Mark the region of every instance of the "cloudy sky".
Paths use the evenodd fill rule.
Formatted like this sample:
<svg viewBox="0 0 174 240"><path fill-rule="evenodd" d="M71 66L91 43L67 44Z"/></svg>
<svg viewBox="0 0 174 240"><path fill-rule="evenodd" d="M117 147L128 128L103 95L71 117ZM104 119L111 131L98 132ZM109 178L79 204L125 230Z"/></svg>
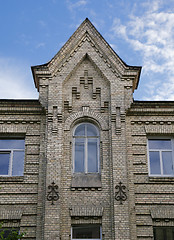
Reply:
<svg viewBox="0 0 174 240"><path fill-rule="evenodd" d="M134 95L134 100L174 100L174 0L63 0L0 0L0 66L0 98L11 98L15 99L34 98L38 98L38 94L34 86L33 80L30 67L48 62L54 56L82 22L87 17L122 59L129 65L142 66L142 71L139 86Z"/></svg>

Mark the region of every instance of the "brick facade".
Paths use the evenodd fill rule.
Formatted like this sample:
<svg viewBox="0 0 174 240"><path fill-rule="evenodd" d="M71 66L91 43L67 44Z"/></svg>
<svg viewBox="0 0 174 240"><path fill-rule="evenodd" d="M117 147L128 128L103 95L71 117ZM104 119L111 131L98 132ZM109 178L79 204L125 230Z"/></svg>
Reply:
<svg viewBox="0 0 174 240"><path fill-rule="evenodd" d="M149 176L147 141L149 136L162 137L172 137L174 131L173 127L174 119L173 102L153 102L133 101L133 93L138 85L141 67L129 66L122 61L98 32L87 18L49 63L32 67L35 84L39 92L39 100L0 100L0 137L25 136L25 151L24 172L23 176L0 176L0 217L6 227L20 227L21 231L27 231L25 239L32 239L71 240L71 226L77 226L94 224L102 226L102 239L109 240L120 240L153 239L153 226L173 226L174 215L173 204L173 177L159 177ZM99 167L100 171L93 173L78 174L73 171L74 161L74 144L73 136L75 127L82 123L91 123L99 129L99 148L100 156ZM119 182L125 187L126 197L122 202L116 199ZM49 201L48 195L53 183L58 186L58 197L54 191L55 198L53 202Z"/></svg>

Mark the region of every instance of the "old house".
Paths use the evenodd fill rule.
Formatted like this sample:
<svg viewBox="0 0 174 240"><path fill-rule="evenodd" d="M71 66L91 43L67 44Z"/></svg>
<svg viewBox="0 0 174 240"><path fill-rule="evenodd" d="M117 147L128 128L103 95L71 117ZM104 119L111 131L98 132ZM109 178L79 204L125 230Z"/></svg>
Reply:
<svg viewBox="0 0 174 240"><path fill-rule="evenodd" d="M73 240L77 239L130 240L140 239L145 240L174 240L174 190L173 186L174 178L173 160L174 116L174 102L133 101L133 92L138 86L141 71L141 67L130 66L122 61L87 18L75 32L50 62L43 65L33 66L32 71L35 85L39 92L39 100L0 100L0 221L4 221L4 226L10 229L13 227L27 232L24 239L33 240Z"/></svg>

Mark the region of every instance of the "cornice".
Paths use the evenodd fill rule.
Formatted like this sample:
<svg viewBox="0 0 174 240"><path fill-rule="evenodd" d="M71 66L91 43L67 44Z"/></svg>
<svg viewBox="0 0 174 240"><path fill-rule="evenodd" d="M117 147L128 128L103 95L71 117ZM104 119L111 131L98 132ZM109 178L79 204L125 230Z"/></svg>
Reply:
<svg viewBox="0 0 174 240"><path fill-rule="evenodd" d="M16 124L14 125L23 124L23 125L30 124L39 124L42 122L38 120L32 120L34 121L28 120L22 120L18 119L20 120L0 120L0 125L5 124Z"/></svg>
<svg viewBox="0 0 174 240"><path fill-rule="evenodd" d="M165 112L164 109L158 110L155 111L146 109L147 110L137 111L139 110L135 111L137 110L132 111L128 111L126 114L126 116L174 116L174 110L170 109L167 112L165 108Z"/></svg>
<svg viewBox="0 0 174 240"><path fill-rule="evenodd" d="M174 121L150 121L144 120L141 120L137 121L132 121L130 122L132 126L133 125L173 125L174 123Z"/></svg>
<svg viewBox="0 0 174 240"><path fill-rule="evenodd" d="M128 116L132 116L136 115L141 116L155 116L159 115L161 116L174 115L174 101L134 101L131 105L131 106L127 111L126 115Z"/></svg>
<svg viewBox="0 0 174 240"><path fill-rule="evenodd" d="M131 105L132 108L136 107L136 108L144 106L149 106L155 108L168 107L166 108L170 107L174 107L174 101L148 101L138 100L134 100L132 104Z"/></svg>
<svg viewBox="0 0 174 240"><path fill-rule="evenodd" d="M19 100L3 99L1 100L0 101L0 114L6 114L4 115L13 114L31 114L35 113L36 114L40 114L45 113L45 110L41 105L38 100Z"/></svg>

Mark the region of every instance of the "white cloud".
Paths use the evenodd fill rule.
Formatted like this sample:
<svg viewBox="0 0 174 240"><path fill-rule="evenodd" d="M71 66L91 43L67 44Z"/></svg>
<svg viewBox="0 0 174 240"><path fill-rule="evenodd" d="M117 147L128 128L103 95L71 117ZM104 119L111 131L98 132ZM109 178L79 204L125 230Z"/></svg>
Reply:
<svg viewBox="0 0 174 240"><path fill-rule="evenodd" d="M37 48L45 47L45 43L43 42L41 42L37 44L36 47Z"/></svg>
<svg viewBox="0 0 174 240"><path fill-rule="evenodd" d="M143 67L144 69L143 74L146 75L161 74L166 77L160 84L156 85L156 90L149 92L150 97L154 99L174 99L174 34L174 13L163 8L163 0L153 0L152 2L148 2L143 4L144 10L144 14L139 15L134 12L129 16L129 20L125 25L118 19L114 19L112 29L115 35L119 36L129 43L133 48L136 51L140 52L143 60Z"/></svg>
<svg viewBox="0 0 174 240"><path fill-rule="evenodd" d="M144 2L143 1L142 6L147 8L148 9L148 13L149 12L159 11L160 8L163 3L163 0L156 0L150 1L152 0L148 0Z"/></svg>
<svg viewBox="0 0 174 240"><path fill-rule="evenodd" d="M174 78L173 78L166 80L165 78L163 83L160 82L160 86L158 86L158 88L154 90L153 94L152 92L153 98L153 100L174 100L173 94L174 92ZM147 100L149 100L149 98L144 99Z"/></svg>
<svg viewBox="0 0 174 240"><path fill-rule="evenodd" d="M113 31L115 35L117 35L124 38L127 42L128 39L127 32L127 26L121 24L121 23L120 19L116 18L115 18L113 22L113 25L111 31Z"/></svg>
<svg viewBox="0 0 174 240"><path fill-rule="evenodd" d="M10 58L0 58L0 66L1 64L0 73L0 87L1 85L0 92L0 98L3 99L29 99L38 98L38 94L33 84L32 83L32 77L31 75L29 66L14 59Z"/></svg>
<svg viewBox="0 0 174 240"><path fill-rule="evenodd" d="M66 0L67 5L69 10L72 11L80 7L84 7L87 3L87 0L80 0L76 1Z"/></svg>

